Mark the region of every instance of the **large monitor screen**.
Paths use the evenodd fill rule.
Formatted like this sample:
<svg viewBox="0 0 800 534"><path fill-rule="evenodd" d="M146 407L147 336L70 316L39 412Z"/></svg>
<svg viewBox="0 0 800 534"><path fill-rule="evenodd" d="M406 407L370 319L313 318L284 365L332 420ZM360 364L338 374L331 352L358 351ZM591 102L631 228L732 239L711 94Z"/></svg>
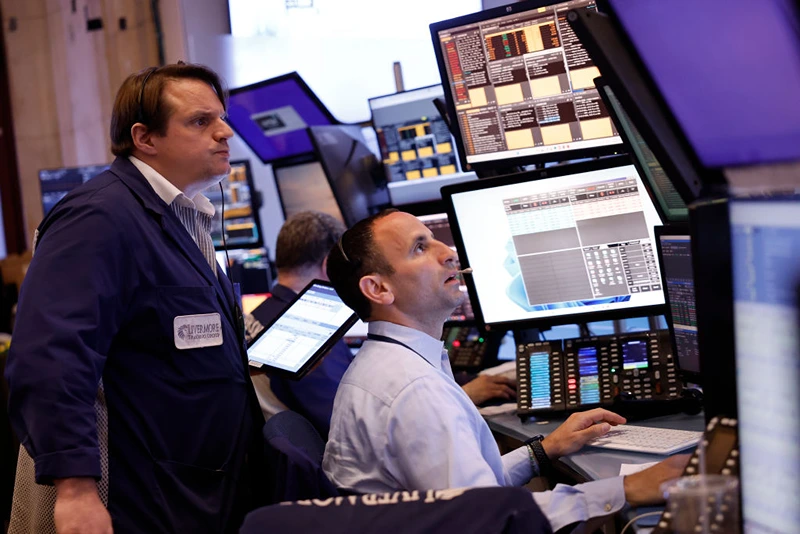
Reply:
<svg viewBox="0 0 800 534"><path fill-rule="evenodd" d="M688 209L686 205L659 161L639 131L631 120L621 103L614 93L611 87L601 82L598 88L621 135L626 140L631 155L641 174L646 180L657 201L662 213L671 221L688 221Z"/></svg>
<svg viewBox="0 0 800 534"><path fill-rule="evenodd" d="M446 213L436 213L438 214L422 215L417 217L432 233L435 239L442 242L447 245L455 251L455 242L451 231L448 217ZM475 319L471 303L467 295L467 297L451 314L448 320L449 323L470 322ZM467 292L467 286L463 284L459 288L466 294Z"/></svg>
<svg viewBox="0 0 800 534"><path fill-rule="evenodd" d="M795 533L800 522L800 398L800 324L798 312L797 290L800 279L800 198L788 200L740 200L731 203L730 216L734 293L736 369L740 453L740 473L744 530L748 533Z"/></svg>
<svg viewBox="0 0 800 534"><path fill-rule="evenodd" d="M564 161L587 155L612 152L622 142L592 81L600 74L565 18L569 9L594 9L595 0L576 0L558 3L533 0L430 25L450 115L456 118L457 139L463 162L476 166L502 163L509 166L538 161Z"/></svg>
<svg viewBox="0 0 800 534"><path fill-rule="evenodd" d="M412 180L454 174L460 171L457 152L447 124L432 101L436 98L443 98L444 94L441 85L437 85L369 99L373 124L378 137L382 160L389 181Z"/></svg>
<svg viewBox="0 0 800 534"><path fill-rule="evenodd" d="M67 168L49 169L39 170L39 178L43 210L43 214L47 215L57 202L61 200L66 194L100 173L110 168L110 165L94 165L88 166Z"/></svg>
<svg viewBox="0 0 800 534"><path fill-rule="evenodd" d="M271 163L313 152L313 146L306 130L308 126L333 124L337 122L332 115L297 73L291 73L248 86L230 90L228 109L228 123L264 163Z"/></svg>
<svg viewBox="0 0 800 534"><path fill-rule="evenodd" d="M800 99L796 96L800 81L800 24L793 0L679 0L668 2L633 0L607 0L675 118L704 165L711 167L752 164L800 159Z"/></svg>
<svg viewBox="0 0 800 534"><path fill-rule="evenodd" d="M473 273L466 278L478 319L487 324L520 327L523 321L530 327L663 313L664 298L654 241L654 226L661 225L661 220L635 168L627 158L573 165L506 178L487 180L443 188L462 265L473 268Z"/></svg>
<svg viewBox="0 0 800 534"><path fill-rule="evenodd" d="M287 218L297 213L309 210L317 211L329 214L344 223L344 218L329 183L324 169L319 161L310 162L284 166L274 166L273 170L284 217Z"/></svg>
<svg viewBox="0 0 800 534"><path fill-rule="evenodd" d="M222 248L225 244L231 248L251 248L262 245L262 240L255 191L248 161L231 161L231 170L229 176L222 180L222 192L219 185L212 186L204 192L216 209L212 223L211 234L215 248ZM223 222L223 193L224 195L224 225ZM223 241L223 225L226 239Z"/></svg>
<svg viewBox="0 0 800 534"><path fill-rule="evenodd" d="M700 360L698 344L697 314L696 309L690 235L683 229L673 229L669 227L662 227L656 231L658 249L666 295L668 323L675 347L679 368L685 377L695 383L699 383L700 371Z"/></svg>

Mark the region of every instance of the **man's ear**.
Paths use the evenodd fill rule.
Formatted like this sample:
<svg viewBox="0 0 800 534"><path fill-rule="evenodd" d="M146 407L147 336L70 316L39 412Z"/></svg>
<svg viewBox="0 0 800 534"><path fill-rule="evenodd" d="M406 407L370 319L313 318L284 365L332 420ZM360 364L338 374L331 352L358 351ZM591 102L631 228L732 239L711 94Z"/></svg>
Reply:
<svg viewBox="0 0 800 534"><path fill-rule="evenodd" d="M323 259L322 263L320 266L321 271L321 275L320 279L327 281L329 281L329 279L327 275L327 262L328 256L326 255Z"/></svg>
<svg viewBox="0 0 800 534"><path fill-rule="evenodd" d="M153 133L145 126L141 123L136 122L131 128L131 135L134 146L140 152L149 156L154 156L157 154L157 150L153 142Z"/></svg>
<svg viewBox="0 0 800 534"><path fill-rule="evenodd" d="M359 287L363 295L371 302L378 305L387 306L392 304L395 300L395 296L391 288L383 277L378 274L364 275L359 282Z"/></svg>

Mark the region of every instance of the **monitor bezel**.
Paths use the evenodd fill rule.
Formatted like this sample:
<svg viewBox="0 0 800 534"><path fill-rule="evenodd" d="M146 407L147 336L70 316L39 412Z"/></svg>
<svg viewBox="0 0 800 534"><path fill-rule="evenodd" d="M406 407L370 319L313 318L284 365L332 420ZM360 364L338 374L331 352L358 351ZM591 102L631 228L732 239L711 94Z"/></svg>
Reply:
<svg viewBox="0 0 800 534"><path fill-rule="evenodd" d="M302 78L296 70L282 75L248 85L228 90L228 104L231 97L237 94L256 90L266 86L284 82L290 80L294 81L313 103L329 120L331 125L341 124ZM238 138L242 140L255 157L265 164L280 165L284 164L290 165L298 160L307 157L308 154L313 154L313 142L312 147L309 151L273 159L265 159L260 156L253 146L252 147L245 137L239 133L233 124L228 120L228 124L237 134Z"/></svg>
<svg viewBox="0 0 800 534"><path fill-rule="evenodd" d="M664 269L664 263L661 240L661 236L678 235L684 235L689 236L691 245L691 237L688 222L684 224L669 224L655 227L654 230L658 260L661 268L660 271L665 300L665 316L669 332L674 358L678 368L680 377L686 382L702 385L701 373L687 370L681 367L678 353L677 342L675 335L669 295L667 288L667 278ZM698 365L701 363L698 355Z"/></svg>
<svg viewBox="0 0 800 534"><path fill-rule="evenodd" d="M633 166L629 154L624 154L591 161L558 166L505 176L451 185L442 188L442 195L450 221L451 229L462 269L470 266L452 198L455 194L522 183L544 179L628 166ZM484 318L474 281L470 275L465 275L464 278L473 307L473 313L478 324L488 330L514 330L534 328L543 328L567 324L582 324L591 322L659 315L664 313L665 304L625 308L626 309L597 311L577 314L568 314L546 317L487 323ZM652 203L656 203L649 188L643 188Z"/></svg>
<svg viewBox="0 0 800 534"><path fill-rule="evenodd" d="M602 146L543 153L512 158L502 158L472 163L468 162L461 129L447 73L445 58L439 39L439 32L461 26L486 21L498 17L511 15L564 3L564 1L542 0L527 0L508 5L497 7L431 24L430 28L434 51L443 89L447 112L450 116L451 128L457 146L462 172L502 171L521 166L544 163L569 161L583 158L605 156L620 154L624 144L620 136L620 142Z"/></svg>
<svg viewBox="0 0 800 534"><path fill-rule="evenodd" d="M214 246L215 251L239 249L264 248L263 230L260 219L259 213L260 203L256 199L258 192L255 187L253 174L249 159L243 159L241 160L230 160L229 165L231 166L244 164L247 184L250 190L250 204L252 215L258 234L258 240L254 243L237 243L225 245L227 239L218 245ZM224 220L222 220L222 235L225 236L225 227ZM230 170L227 176L230 177Z"/></svg>
<svg viewBox="0 0 800 534"><path fill-rule="evenodd" d="M727 182L721 169L708 168L703 165L656 84L615 11L608 0L596 0L597 6L601 15L606 17L623 47L628 53L628 57L645 88L649 96L653 99L663 118L700 183L693 186L683 180L673 182L687 205L698 197L711 193L725 191ZM658 140L656 132L650 127L650 123L635 102L606 56L597 48L593 40L587 49L592 56L593 60L606 68L600 67L603 75L611 86L615 94L659 161L665 169L669 176L681 176L668 151ZM581 31L581 27L568 18L569 22L579 37L586 37L586 32Z"/></svg>
<svg viewBox="0 0 800 534"><path fill-rule="evenodd" d="M334 289L330 282L318 279L314 279L307 284L284 309L265 326L248 344L247 348L249 365L266 371L271 375L282 377L292 380L298 380L310 372L316 363L324 357L333 347L350 329L358 320L356 313L351 310L351 316L321 345L297 371L291 371L257 361L249 359L249 351L257 342L262 337L310 290L315 286L319 286Z"/></svg>
<svg viewBox="0 0 800 534"><path fill-rule="evenodd" d="M618 98L611 85L607 83L603 77L597 77L594 81L600 95L605 104L610 116L615 124L617 130L623 140L627 153L630 155L634 165L642 177L644 185L651 190L651 197L656 200L655 204L658 211L663 220L668 221L672 224L688 224L688 205L686 208L686 215L680 218L672 217L668 214L667 206L662 205L655 193L656 185L646 178L647 174L644 168L644 164L637 155L633 147L634 140L629 137L621 119L617 113L607 91L611 92L622 107L622 102ZM653 153L662 169L666 175L666 171L657 156ZM674 181L667 174L667 178L675 188ZM631 121L631 126L638 130L637 126ZM676 187L675 189L680 197L680 193ZM648 148L652 152L652 148L647 144ZM622 111L627 114L627 109Z"/></svg>

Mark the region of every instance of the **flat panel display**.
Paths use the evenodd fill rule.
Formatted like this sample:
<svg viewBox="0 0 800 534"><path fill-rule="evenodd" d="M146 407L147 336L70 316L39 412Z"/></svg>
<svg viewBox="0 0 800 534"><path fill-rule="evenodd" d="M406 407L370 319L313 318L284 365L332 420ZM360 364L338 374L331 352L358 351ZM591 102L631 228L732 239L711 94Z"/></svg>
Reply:
<svg viewBox="0 0 800 534"><path fill-rule="evenodd" d="M800 508L797 500L800 493L800 337L797 290L800 279L800 198L783 200L741 200L730 202L730 219L734 293L734 320L740 456L740 474L744 531L748 533L795 533L800 520Z"/></svg>
<svg viewBox="0 0 800 534"><path fill-rule="evenodd" d="M225 243L230 248L251 248L260 246L263 242L258 213L257 197L248 161L230 161L231 169L229 175L221 181L222 191L218 185L208 188L204 193L215 207L215 212L211 230L211 235L215 248L220 249ZM223 194L224 196L224 222L223 219ZM225 234L225 241L223 241L223 227Z"/></svg>
<svg viewBox="0 0 800 534"><path fill-rule="evenodd" d="M93 165L80 167L49 169L44 169L39 171L39 179L43 210L44 215L47 215L57 202L61 200L66 194L100 173L110 168L110 165Z"/></svg>
<svg viewBox="0 0 800 534"><path fill-rule="evenodd" d="M328 283L316 280L309 284L285 310L253 340L248 348L248 358L252 365L268 368L272 372L291 378L298 379L308 372L313 366L356 322L356 314L341 301L334 289Z"/></svg>
<svg viewBox="0 0 800 534"><path fill-rule="evenodd" d="M486 324L514 327L570 323L662 313L665 302L655 248L653 227L661 224L661 220L635 168L626 157L617 161L574 165L525 174L519 177L494 179L444 188L443 193L449 206L454 235L462 266L470 266L474 271L466 279L480 321Z"/></svg>
<svg viewBox="0 0 800 534"><path fill-rule="evenodd" d="M443 98L444 92L441 85L431 86L374 98L369 100L373 124L378 137L382 161L387 175L387 180L391 182L451 175L460 172L460 167L454 141L446 123L433 103L434 98Z"/></svg>
<svg viewBox="0 0 800 534"><path fill-rule="evenodd" d="M519 3L433 24L431 31L450 115L455 119L455 131L463 163L479 167L491 163L510 166L541 161L566 161L593 154L614 152L622 141L592 81L601 74L566 20L569 9L595 9L594 0L575 0L557 3L538 0Z"/></svg>

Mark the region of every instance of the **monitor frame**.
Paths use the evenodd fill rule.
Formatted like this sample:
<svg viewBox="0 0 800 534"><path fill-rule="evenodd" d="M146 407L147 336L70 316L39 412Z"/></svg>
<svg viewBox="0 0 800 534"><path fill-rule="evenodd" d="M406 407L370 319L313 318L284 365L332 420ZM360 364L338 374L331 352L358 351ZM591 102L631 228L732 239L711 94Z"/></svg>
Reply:
<svg viewBox="0 0 800 534"><path fill-rule="evenodd" d="M248 85L228 90L229 97L227 102L230 103L230 98L238 94L257 90L263 87L287 81L293 81L299 86L301 90L330 122L329 125L334 125L341 124L297 72L293 71L282 75ZM227 121L231 128L236 131L237 135L257 158L265 164L279 165L283 165L287 166L306 158L313 153L313 143L309 140L312 147L309 151L289 156L266 160L260 156L257 150L248 142L246 137L238 132L229 119ZM305 130L307 135L307 127Z"/></svg>
<svg viewBox="0 0 800 534"><path fill-rule="evenodd" d="M623 143L620 137L620 142L601 146L541 153L512 158L502 158L472 163L468 162L463 137L447 73L446 62L439 38L439 32L461 26L483 22L493 19L565 3L564 1L544 0L526 0L512 4L484 10L479 12L431 24L430 28L434 51L441 79L447 112L450 116L451 128L457 146L462 172L473 171L480 173L484 171L501 172L513 169L520 166L554 162L562 162L592 157L620 154Z"/></svg>
<svg viewBox="0 0 800 534"><path fill-rule="evenodd" d="M661 164L668 176L682 178L672 182L687 205L699 197L724 191L727 185L721 169L710 169L703 166L666 102L624 28L607 0L596 0L599 12L569 11L567 20L601 70L602 75ZM664 143L651 123L653 113L658 113L659 129L669 131L672 137ZM683 165L693 176L684 176L680 170ZM615 57L608 57L609 46L614 49ZM673 145L681 153L676 156L674 149L666 145ZM679 164L675 162L678 157L684 160Z"/></svg>
<svg viewBox="0 0 800 534"><path fill-rule="evenodd" d="M229 163L232 169L234 165L244 165L247 184L250 190L250 206L254 223L256 227L258 235L257 241L253 243L239 243L225 244L227 239L214 246L216 252L227 249L241 249L264 248L263 231L259 214L260 202L258 198L260 194L255 188L251 165L248 159L241 160L230 160ZM221 223L222 236L225 236L225 222L222 218ZM228 177L231 175L229 171Z"/></svg>
<svg viewBox="0 0 800 534"><path fill-rule="evenodd" d="M684 381L700 385L702 385L702 377L701 373L687 370L681 367L678 352L678 347L673 324L673 319L669 294L667 287L667 279L664 267L664 262L661 241L661 236L678 235L687 235L691 238L688 223L682 224L670 224L659 226L654 228L656 250L661 269L662 287L664 288L665 304L665 310L664 314L668 328L673 351L674 360L677 364L679 371L679 375ZM700 362L698 355L698 366Z"/></svg>
<svg viewBox="0 0 800 534"><path fill-rule="evenodd" d="M620 107L623 107L612 87L602 76L594 79L595 84L624 143L627 151L643 179L644 184L651 189L656 200L656 207L663 219L671 224L688 224L688 205L685 215L681 217L672 217L668 212L668 206L666 206L666 200L662 203L656 193L657 185L652 183L646 170L645 165L638 156L634 144L634 140L629 136L622 118L617 113L612 97L616 99ZM667 175L668 180L675 190L680 195L671 177ZM637 126L630 120L630 126L641 136ZM667 174L658 158L653 154L663 172ZM627 110L622 109L622 113L628 114ZM652 153L652 148L645 142ZM608 95L610 90L613 95Z"/></svg>
<svg viewBox="0 0 800 534"><path fill-rule="evenodd" d="M462 268L470 267L463 238L456 214L452 196L459 193L512 185L544 179L628 166L632 166L632 160L627 154L590 161L558 166L511 175L453 185L442 188L442 194ZM501 330L516 330L534 328L544 328L567 324L583 324L591 322L640 317L662 315L665 309L665 304L658 304L620 309L589 312L578 314L567 314L529 319L521 319L509 321L486 322L483 313L475 284L472 276L466 274L464 278L468 291L468 295L473 305L473 312L477 323L488 331ZM644 190L653 204L655 204L651 191L646 186Z"/></svg>

